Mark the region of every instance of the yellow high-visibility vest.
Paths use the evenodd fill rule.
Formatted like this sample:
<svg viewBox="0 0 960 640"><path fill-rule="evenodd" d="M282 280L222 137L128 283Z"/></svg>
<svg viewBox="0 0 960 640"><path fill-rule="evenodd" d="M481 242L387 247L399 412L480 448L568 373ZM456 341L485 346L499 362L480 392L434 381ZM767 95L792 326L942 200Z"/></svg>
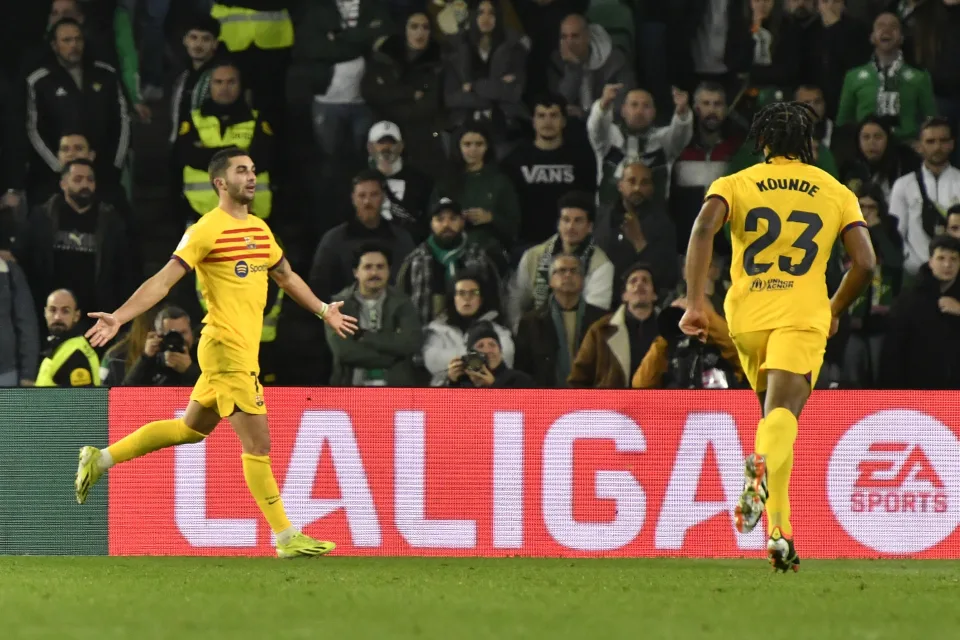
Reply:
<svg viewBox="0 0 960 640"><path fill-rule="evenodd" d="M282 308L282 304L284 297L284 289L279 289L274 303L269 312L264 315L260 343L269 343L275 341L277 334L277 329L278 321ZM199 303L204 313L207 313L208 309L207 304L202 294L199 279L195 277L195 281L196 291Z"/></svg>
<svg viewBox="0 0 960 640"><path fill-rule="evenodd" d="M99 373L100 365L99 357L84 336L76 336L65 341L57 347L50 357L45 358L41 363L35 384L38 387L55 387L54 378L66 361L77 351L81 351L88 361L90 366L90 372L78 369L79 373L72 371L70 377L72 386L83 386L87 385L100 386L101 382Z"/></svg>
<svg viewBox="0 0 960 640"><path fill-rule="evenodd" d="M248 151L260 122L258 110L252 110L254 119L232 124L221 133L220 120L215 116L203 116L199 109L191 111L191 121L203 146L209 149L215 149L235 146ZM202 169L186 166L183 171L183 188L186 199L197 214L202 216L219 205L219 196L211 184L207 168ZM255 197L250 206L250 212L262 219L267 219L270 215L272 207L272 196L269 172L257 173L257 184ZM184 123L184 131L188 124Z"/></svg>
<svg viewBox="0 0 960 640"><path fill-rule="evenodd" d="M294 31L291 19L287 10L273 11L260 11L239 7L230 7L214 3L210 14L221 23L220 41L224 42L230 52L244 51L254 44L261 50L272 50L292 47L294 40Z"/></svg>

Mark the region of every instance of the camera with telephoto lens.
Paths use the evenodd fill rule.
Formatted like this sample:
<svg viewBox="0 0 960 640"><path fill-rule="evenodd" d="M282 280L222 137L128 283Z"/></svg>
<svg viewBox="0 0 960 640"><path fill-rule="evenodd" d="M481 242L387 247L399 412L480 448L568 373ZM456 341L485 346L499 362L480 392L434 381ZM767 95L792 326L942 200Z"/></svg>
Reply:
<svg viewBox="0 0 960 640"><path fill-rule="evenodd" d="M470 350L461 359L466 370L474 372L480 372L483 368L487 366L487 358L484 353L474 350Z"/></svg>
<svg viewBox="0 0 960 640"><path fill-rule="evenodd" d="M160 355L166 352L187 353L187 347L186 342L182 334L176 331L169 331L163 336L159 350Z"/></svg>

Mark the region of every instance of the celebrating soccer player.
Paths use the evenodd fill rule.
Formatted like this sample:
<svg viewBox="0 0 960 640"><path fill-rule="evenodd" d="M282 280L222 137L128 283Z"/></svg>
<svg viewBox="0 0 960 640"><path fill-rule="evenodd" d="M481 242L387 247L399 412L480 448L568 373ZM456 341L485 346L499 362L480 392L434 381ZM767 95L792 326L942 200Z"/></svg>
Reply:
<svg viewBox="0 0 960 640"><path fill-rule="evenodd" d="M255 196L257 183L254 161L243 151L233 148L217 152L209 166L209 178L219 197L219 205L187 230L168 263L113 313L89 313L98 322L85 334L94 347L104 345L115 336L122 325L156 305L185 274L196 268L202 293L209 307L197 354L201 373L183 418L151 422L103 450L90 446L81 447L75 485L77 503L83 504L91 488L109 467L179 443L199 443L211 433L223 417L227 418L242 443L242 469L249 489L277 538L276 554L283 558L320 556L330 552L336 544L314 540L295 529L287 517L270 464L268 424L259 373L258 354L269 275L294 301L317 315L342 338L356 331L356 319L340 313L341 302L326 304L318 299L289 265L266 223L247 211Z"/></svg>
<svg viewBox="0 0 960 640"><path fill-rule="evenodd" d="M688 306L680 326L687 335L706 336L707 318L704 290L711 258L714 234L729 220L733 251L731 270L732 285L725 300L726 318L744 370L761 403L763 416L757 428L754 451L745 461L745 485L734 515L737 529L744 534L755 528L765 508L768 514L768 556L776 571L798 570L800 561L793 542L788 489L800 413L818 377L828 337L836 332L838 319L871 280L876 259L856 195L825 172L813 166L812 140L816 117L811 108L800 102L770 104L756 115L750 134L766 161L712 183L692 231L687 252ZM854 263L831 300L827 294L825 273L830 253L839 236Z"/></svg>

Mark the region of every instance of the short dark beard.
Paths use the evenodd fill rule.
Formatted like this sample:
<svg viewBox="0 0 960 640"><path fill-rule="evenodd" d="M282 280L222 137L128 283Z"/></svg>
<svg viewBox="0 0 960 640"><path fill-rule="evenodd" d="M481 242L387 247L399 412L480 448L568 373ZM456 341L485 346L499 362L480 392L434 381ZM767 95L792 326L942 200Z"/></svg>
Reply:
<svg viewBox="0 0 960 640"><path fill-rule="evenodd" d="M436 245L442 249L447 250L453 249L461 243L463 235L462 231L451 238L445 238L436 234L433 234L433 238Z"/></svg>

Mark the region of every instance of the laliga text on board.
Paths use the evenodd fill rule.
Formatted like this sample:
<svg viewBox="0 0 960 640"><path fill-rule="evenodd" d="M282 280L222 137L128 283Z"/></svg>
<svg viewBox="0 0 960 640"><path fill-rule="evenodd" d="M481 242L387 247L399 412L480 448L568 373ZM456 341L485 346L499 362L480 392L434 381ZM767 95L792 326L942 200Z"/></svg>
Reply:
<svg viewBox="0 0 960 640"><path fill-rule="evenodd" d="M760 409L750 392L514 391L423 389L267 389L265 397L271 422L271 459L290 519L309 534L337 541L339 554L600 557L763 557L766 539L760 527L746 537L736 533L729 513L741 490L743 456L751 450ZM960 558L960 442L955 435L960 421L960 392L876 393L858 391L814 393L801 419L791 490L794 531L805 558ZM122 555L271 555L273 539L244 485L237 439L224 423L206 442L165 450L112 469L109 478L110 553ZM110 441L136 430L146 416L171 417L184 411L190 390L117 388L110 391Z"/></svg>

